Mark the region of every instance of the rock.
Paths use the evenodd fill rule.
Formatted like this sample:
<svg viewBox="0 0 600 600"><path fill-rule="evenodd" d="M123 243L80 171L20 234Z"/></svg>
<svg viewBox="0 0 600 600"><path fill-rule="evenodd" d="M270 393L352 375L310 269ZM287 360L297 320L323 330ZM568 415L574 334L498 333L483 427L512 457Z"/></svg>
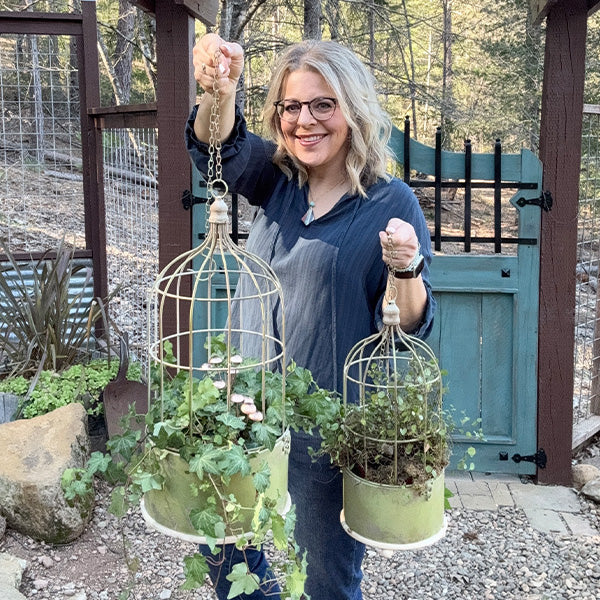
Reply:
<svg viewBox="0 0 600 600"><path fill-rule="evenodd" d="M4 393L0 393L0 423L8 422L13 420L13 417L18 407L19 397L12 394Z"/></svg>
<svg viewBox="0 0 600 600"><path fill-rule="evenodd" d="M89 453L89 441L86 428L87 418L85 410L81 404L74 403L32 419L0 424L0 496L1 500L0 513L6 520L7 526L33 538L54 544L69 543L81 535L91 516L94 499L93 492L86 498L69 503L65 499L61 485L61 477L66 469L85 466Z"/></svg>
<svg viewBox="0 0 600 600"><path fill-rule="evenodd" d="M6 519L5 521L4 517L0 516L0 540L2 539L5 533L6 527Z"/></svg>
<svg viewBox="0 0 600 600"><path fill-rule="evenodd" d="M578 491L589 481L600 478L600 469L593 465L589 464L577 464L572 467L573 488L574 486Z"/></svg>
<svg viewBox="0 0 600 600"><path fill-rule="evenodd" d="M15 588L4 583L0 582L0 598L3 600L27 600L27 598L23 595Z"/></svg>
<svg viewBox="0 0 600 600"><path fill-rule="evenodd" d="M600 478L598 478L587 482L581 489L581 493L588 497L596 502L600 503Z"/></svg>
<svg viewBox="0 0 600 600"><path fill-rule="evenodd" d="M23 572L27 565L26 561L7 553L0 553L0 583L17 588L20 586Z"/></svg>

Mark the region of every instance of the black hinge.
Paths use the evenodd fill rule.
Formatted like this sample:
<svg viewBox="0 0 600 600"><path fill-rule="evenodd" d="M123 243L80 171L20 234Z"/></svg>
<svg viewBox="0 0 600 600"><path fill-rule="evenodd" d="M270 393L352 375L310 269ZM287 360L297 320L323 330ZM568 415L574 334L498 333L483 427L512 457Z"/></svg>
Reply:
<svg viewBox="0 0 600 600"><path fill-rule="evenodd" d="M546 466L547 462L547 456L544 449L540 448L536 453L532 455L522 456L519 454L515 454L512 456L512 460L517 463L523 462L531 462L543 470Z"/></svg>
<svg viewBox="0 0 600 600"><path fill-rule="evenodd" d="M528 205L533 205L538 206L547 212L551 210L553 203L553 199L549 191L543 191L538 198L529 199L525 198L520 198L515 202L521 207Z"/></svg>
<svg viewBox="0 0 600 600"><path fill-rule="evenodd" d="M193 205L200 204L205 204L208 200L205 198L193 195L190 190L185 190L182 194L181 200L184 210L189 210Z"/></svg>

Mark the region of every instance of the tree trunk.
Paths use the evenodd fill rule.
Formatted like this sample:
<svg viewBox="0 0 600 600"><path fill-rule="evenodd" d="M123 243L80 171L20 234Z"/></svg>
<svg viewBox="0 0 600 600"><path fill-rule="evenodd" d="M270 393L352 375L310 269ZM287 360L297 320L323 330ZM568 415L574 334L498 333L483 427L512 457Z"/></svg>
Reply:
<svg viewBox="0 0 600 600"><path fill-rule="evenodd" d="M453 88L452 42L452 0L442 0L443 16L443 64L442 87L442 109L441 113L442 135L443 135L442 142L443 147L449 148L453 128L452 117L454 111Z"/></svg>
<svg viewBox="0 0 600 600"><path fill-rule="evenodd" d="M119 13L117 25L117 35L114 60L114 74L119 83L121 97L117 104L128 104L130 100L131 88L133 47L132 43L134 31L136 11L134 7L130 4L128 0L119 0Z"/></svg>
<svg viewBox="0 0 600 600"><path fill-rule="evenodd" d="M322 39L321 26L321 18L322 14L321 5L321 0L304 0L304 26L303 39L313 39L318 40Z"/></svg>
<svg viewBox="0 0 600 600"><path fill-rule="evenodd" d="M326 0L324 17L328 22L330 33L331 40L338 40L340 37L340 9L339 0Z"/></svg>

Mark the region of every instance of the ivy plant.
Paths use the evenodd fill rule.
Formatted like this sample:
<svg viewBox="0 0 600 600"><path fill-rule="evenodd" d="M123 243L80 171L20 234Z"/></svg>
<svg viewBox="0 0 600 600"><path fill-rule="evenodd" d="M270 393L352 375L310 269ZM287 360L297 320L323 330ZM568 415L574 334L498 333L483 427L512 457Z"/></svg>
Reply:
<svg viewBox="0 0 600 600"><path fill-rule="evenodd" d="M250 545L260 548L268 538L272 540L280 558L272 564L283 598L300 599L303 593L307 559L294 540L295 516L293 506L284 517L278 512L278 500L266 494L272 477L267 462L252 463L249 455L260 449L272 450L286 428L309 431L334 418L340 400L334 394L317 387L310 372L291 363L286 370L284 387L282 372L261 372L252 358L243 358L233 349L227 349L221 337L210 339L211 356L203 368L205 376L191 376L186 370L171 374L168 364L176 364L170 343L164 342L163 366L152 366L150 384L155 398L144 418L144 428L131 428L133 413L123 419L124 434L113 437L108 443L109 455L94 453L85 470L65 474L63 485L66 497L73 499L84 492L85 484L92 486L93 475L102 475L115 484L111 497L111 511L118 516L124 515L130 505L136 505L144 494L163 488L166 476L165 457L172 452L185 460L191 473L196 475L195 488L205 496L205 502L191 511L189 518L199 536L204 538L215 554L219 552L219 541L234 530L241 511L252 509L251 529L239 536L236 544L242 551ZM260 589L268 591L274 581L260 581L241 561L224 575L231 584L229 599ZM185 589L203 586L208 569L205 556L197 553L185 558ZM255 491L255 501L252 507L243 506L227 487L233 476L250 477Z"/></svg>

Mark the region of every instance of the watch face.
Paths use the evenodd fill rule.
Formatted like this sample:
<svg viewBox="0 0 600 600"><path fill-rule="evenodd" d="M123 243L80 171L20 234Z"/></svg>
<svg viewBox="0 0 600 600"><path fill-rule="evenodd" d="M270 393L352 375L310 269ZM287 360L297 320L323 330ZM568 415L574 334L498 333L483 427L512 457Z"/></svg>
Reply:
<svg viewBox="0 0 600 600"><path fill-rule="evenodd" d="M424 266L424 258L425 257L421 256L418 262L413 269L406 271L394 271L394 277L398 279L407 279L414 278L418 277L422 270Z"/></svg>

